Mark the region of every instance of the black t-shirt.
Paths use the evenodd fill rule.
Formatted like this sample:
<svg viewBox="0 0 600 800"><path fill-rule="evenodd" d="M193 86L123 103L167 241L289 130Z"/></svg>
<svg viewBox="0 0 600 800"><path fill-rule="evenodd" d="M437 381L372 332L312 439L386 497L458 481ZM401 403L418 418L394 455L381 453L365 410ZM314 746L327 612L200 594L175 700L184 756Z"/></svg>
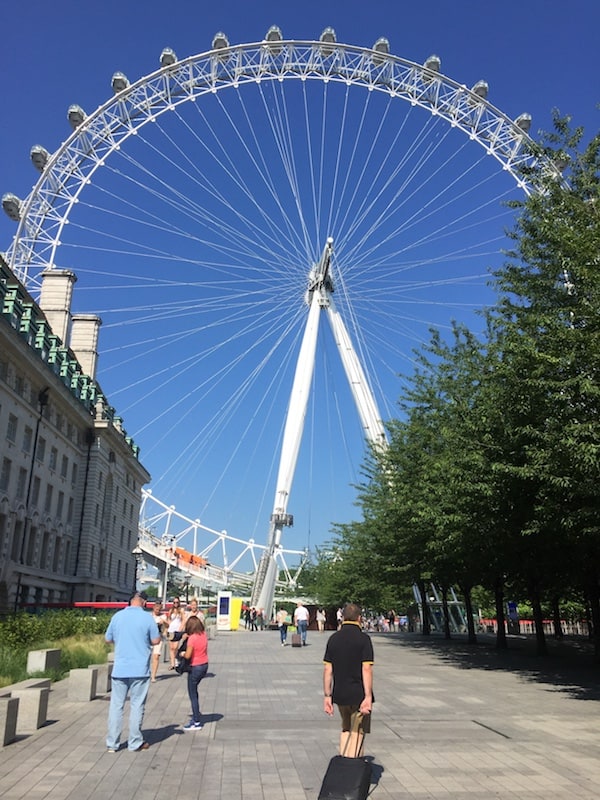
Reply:
<svg viewBox="0 0 600 800"><path fill-rule="evenodd" d="M330 636L327 644L324 659L325 663L331 663L333 668L333 702L339 705L360 705L364 697L364 689L362 679L362 663L373 663L374 659L372 642L369 636L362 631L358 623L344 622L340 630Z"/></svg>

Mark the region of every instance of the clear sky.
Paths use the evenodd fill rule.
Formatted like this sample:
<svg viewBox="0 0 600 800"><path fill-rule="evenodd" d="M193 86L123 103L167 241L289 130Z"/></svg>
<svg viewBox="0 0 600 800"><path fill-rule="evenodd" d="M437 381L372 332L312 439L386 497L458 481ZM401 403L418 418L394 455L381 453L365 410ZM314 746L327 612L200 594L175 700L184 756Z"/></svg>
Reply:
<svg viewBox="0 0 600 800"><path fill-rule="evenodd" d="M500 202L515 194L514 182L476 144L403 101L364 100L365 91L327 95L328 113L347 118L347 130L320 127L324 92L308 99L296 86L284 123L276 90L235 90L236 102L210 98L157 123L154 131L129 140L85 191L64 235L56 264L76 270L75 309L102 316L99 381L142 450L141 459L152 475L155 494L188 516L244 539L266 540L283 423L304 316L302 296L311 259L318 257L327 235L336 236L339 275L335 296L368 366L384 418L390 415L412 363L411 349L426 338L430 323L446 328L453 317L477 326L471 310L490 301L484 274L501 259L502 229L510 221ZM35 143L53 153L71 133L65 113L74 102L90 114L112 96L111 76L121 70L132 83L157 69L162 48L172 47L179 59L209 50L215 33L222 30L233 44L261 41L272 24L280 26L285 39L316 40L327 25L335 29L338 41L367 48L384 35L393 54L420 64L437 53L444 75L470 87L483 78L490 86L488 100L513 120L524 111L533 115L531 134L550 127L553 107L570 116L591 135L598 130L598 37L600 6L596 0L509 0L495 4L433 0L417 5L391 1L324 0L209 3L197 2L35 0L2 5L3 56L1 73L0 190L27 197L37 179L28 154ZM288 510L296 520L283 545L296 549L318 545L329 537L330 523L355 517L352 484L360 480L363 440L330 336L323 332L304 442ZM281 227L280 205L293 208L295 198L284 161L274 155L276 119L280 137L294 143L299 189L324 213L304 234ZM397 224L386 227L380 207L377 228L369 231L368 205L373 182L387 187L372 203L388 203L403 220L402 241ZM0 214L0 250L8 250L16 226ZM309 148L323 180L317 187L303 167ZM291 110L310 116L313 140L309 144ZM261 198L267 171L276 190ZM221 192L212 206L206 195ZM179 199L164 205L163 194Z"/></svg>

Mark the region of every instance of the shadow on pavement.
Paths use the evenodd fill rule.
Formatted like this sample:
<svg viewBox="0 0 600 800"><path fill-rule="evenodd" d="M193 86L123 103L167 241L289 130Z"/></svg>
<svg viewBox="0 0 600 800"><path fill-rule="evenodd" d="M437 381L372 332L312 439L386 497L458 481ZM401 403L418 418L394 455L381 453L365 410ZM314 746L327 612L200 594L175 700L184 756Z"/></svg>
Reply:
<svg viewBox="0 0 600 800"><path fill-rule="evenodd" d="M548 685L574 699L589 700L600 700L600 666L594 655L591 645L587 640L566 637L561 642L548 638L548 656L536 655L534 637L508 636L508 650L498 650L495 646L495 635L478 634L478 643L473 645L468 644L465 635L455 635L449 641L436 634L425 636L405 633L401 634L375 634L374 640L382 636L388 641L393 640L398 646L428 652L431 656L460 669L470 669L513 672L528 680Z"/></svg>

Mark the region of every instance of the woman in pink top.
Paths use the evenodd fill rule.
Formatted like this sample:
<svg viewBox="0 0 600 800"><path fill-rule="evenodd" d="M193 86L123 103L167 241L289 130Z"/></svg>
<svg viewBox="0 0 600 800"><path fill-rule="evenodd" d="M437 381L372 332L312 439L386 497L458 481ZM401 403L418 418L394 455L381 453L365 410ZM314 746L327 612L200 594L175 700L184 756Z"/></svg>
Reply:
<svg viewBox="0 0 600 800"><path fill-rule="evenodd" d="M190 667L188 674L188 691L192 708L192 716L188 723L183 726L184 730L202 730L198 693L198 685L205 676L208 669L208 641L203 622L197 617L191 616L186 623L185 632L187 636L184 656L189 661Z"/></svg>

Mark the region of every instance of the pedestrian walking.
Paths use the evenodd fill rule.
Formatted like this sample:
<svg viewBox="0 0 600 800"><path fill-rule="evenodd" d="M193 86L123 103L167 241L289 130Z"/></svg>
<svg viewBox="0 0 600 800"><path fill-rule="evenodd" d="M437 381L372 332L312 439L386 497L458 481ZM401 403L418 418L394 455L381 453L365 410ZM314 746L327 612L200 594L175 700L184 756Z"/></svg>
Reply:
<svg viewBox="0 0 600 800"><path fill-rule="evenodd" d="M301 601L298 601L297 606L294 612L294 621L301 637L302 645L306 647L306 642L309 619L309 614L308 610Z"/></svg>
<svg viewBox="0 0 600 800"><path fill-rule="evenodd" d="M373 668L374 658L372 642L370 636L362 631L360 608L351 602L344 607L341 628L328 638L324 659L323 682L325 712L332 717L334 703L338 706L342 724L339 753L354 757L361 757L363 753L364 735L370 733L373 698Z"/></svg>

